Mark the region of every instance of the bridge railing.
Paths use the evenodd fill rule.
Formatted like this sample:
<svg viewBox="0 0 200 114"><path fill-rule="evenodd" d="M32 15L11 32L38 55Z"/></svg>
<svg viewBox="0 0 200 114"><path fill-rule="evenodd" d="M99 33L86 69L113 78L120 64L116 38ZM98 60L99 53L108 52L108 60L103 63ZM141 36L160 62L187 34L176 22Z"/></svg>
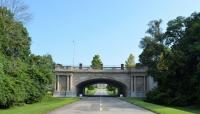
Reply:
<svg viewBox="0 0 200 114"><path fill-rule="evenodd" d="M58 64L55 65L55 70L58 71L88 71L92 72L99 71L111 72L115 72L120 71L118 72L125 71L132 71L143 72L147 71L148 68L146 67L130 67L126 68L128 67L123 67L123 65L120 66L122 67L113 67L107 66L109 67L103 67L100 69L93 69L92 67L86 66L87 67L83 66L85 67L81 66L73 66L75 67L71 66L65 66Z"/></svg>

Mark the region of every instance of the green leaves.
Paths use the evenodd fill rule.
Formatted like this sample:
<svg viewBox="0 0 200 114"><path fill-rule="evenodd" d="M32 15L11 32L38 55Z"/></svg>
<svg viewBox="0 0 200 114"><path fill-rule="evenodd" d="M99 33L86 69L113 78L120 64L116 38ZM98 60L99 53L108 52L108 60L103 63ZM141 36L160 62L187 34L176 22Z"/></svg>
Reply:
<svg viewBox="0 0 200 114"><path fill-rule="evenodd" d="M13 16L8 10L0 8L0 64L0 108L8 108L15 105L26 103L33 103L41 100L45 95L50 86L52 86L53 70L53 61L50 55L40 56L30 55L30 46L31 40L25 27L19 22L15 20Z"/></svg>
<svg viewBox="0 0 200 114"><path fill-rule="evenodd" d="M178 17L175 19L168 22L166 32L163 33L159 32L159 27L160 21L151 21L148 31L150 35L143 38L141 42L140 47L144 49L140 56L140 62L145 65L149 66L149 75L153 76L158 83L158 88L154 90L149 94L147 94L147 99L152 102L168 105L191 105L196 103L199 104L200 102L200 81L199 74L200 76L199 68L200 58L199 60L200 54L200 13L193 13L190 17L184 18L186 17ZM158 40L159 36L163 36L161 40ZM159 33L162 35L155 35ZM162 97L163 94L166 97ZM158 97L151 97L156 96Z"/></svg>
<svg viewBox="0 0 200 114"><path fill-rule="evenodd" d="M92 65L90 66L94 69L101 69L103 63L102 62L99 55L95 55L93 58L93 59L91 63Z"/></svg>
<svg viewBox="0 0 200 114"><path fill-rule="evenodd" d="M15 58L19 58L25 60L26 57L31 53L30 51L30 47L31 41L27 31L25 27L19 22L15 21L13 16L9 14L10 12L5 9L0 8L0 14L4 15L2 16L0 16L0 50L4 55L11 56ZM5 14L9 13L8 14L8 15Z"/></svg>

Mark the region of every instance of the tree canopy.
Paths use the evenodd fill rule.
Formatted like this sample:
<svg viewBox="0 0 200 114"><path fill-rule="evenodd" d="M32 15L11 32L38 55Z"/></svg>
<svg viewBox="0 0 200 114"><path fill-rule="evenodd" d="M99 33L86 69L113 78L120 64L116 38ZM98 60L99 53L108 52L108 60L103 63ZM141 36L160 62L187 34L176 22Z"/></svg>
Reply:
<svg viewBox="0 0 200 114"><path fill-rule="evenodd" d="M25 103L33 103L41 100L46 93L52 83L53 69L53 63L52 59L50 55L41 56L37 56L31 53L30 49L31 41L30 36L29 38L28 32L21 22L15 19L13 14L5 8L0 8L0 86L0 108L7 108L14 105Z"/></svg>
<svg viewBox="0 0 200 114"><path fill-rule="evenodd" d="M146 32L150 35L144 37L140 42L140 46L143 50L140 56L140 61L143 65L147 65L149 68L149 75L153 76L158 83L158 87L153 90L147 94L147 100L156 103L168 105L185 105L200 104L200 66L200 13L193 13L192 15L186 18L184 17L178 17L175 19L168 22L167 27L165 32L162 32L160 27L161 21L157 20L151 21L149 28Z"/></svg>
<svg viewBox="0 0 200 114"><path fill-rule="evenodd" d="M94 69L101 69L103 63L102 62L99 55L95 55L93 58L92 62L91 63L91 67Z"/></svg>
<svg viewBox="0 0 200 114"><path fill-rule="evenodd" d="M31 19L31 15L28 10L29 9L28 4L27 6L24 2L24 0L0 0L0 8L4 8L8 10L9 10L10 14L11 12L13 16L16 21L19 21L23 23L29 22Z"/></svg>
<svg viewBox="0 0 200 114"><path fill-rule="evenodd" d="M135 67L135 56L134 58L133 54L130 54L128 58L125 62L125 66L128 68L129 67Z"/></svg>

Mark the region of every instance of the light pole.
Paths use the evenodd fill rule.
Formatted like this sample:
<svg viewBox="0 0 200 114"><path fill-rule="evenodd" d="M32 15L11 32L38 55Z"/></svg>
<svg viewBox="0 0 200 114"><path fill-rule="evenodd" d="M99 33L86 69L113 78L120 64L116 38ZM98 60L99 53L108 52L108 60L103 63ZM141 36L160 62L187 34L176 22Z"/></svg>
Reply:
<svg viewBox="0 0 200 114"><path fill-rule="evenodd" d="M73 69L75 66L74 67L75 64L75 41L73 39Z"/></svg>

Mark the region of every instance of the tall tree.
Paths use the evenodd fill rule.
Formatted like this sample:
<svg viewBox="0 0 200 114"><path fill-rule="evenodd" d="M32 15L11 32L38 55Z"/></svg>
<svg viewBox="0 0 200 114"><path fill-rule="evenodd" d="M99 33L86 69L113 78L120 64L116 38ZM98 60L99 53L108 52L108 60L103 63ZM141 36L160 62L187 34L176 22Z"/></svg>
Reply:
<svg viewBox="0 0 200 114"><path fill-rule="evenodd" d="M143 52L140 56L140 61L145 65L149 66L149 75L153 76L158 83L158 87L153 90L147 94L147 100L156 103L168 105L187 105L200 104L200 79L199 75L200 75L199 69L200 63L200 38L199 40L200 34L200 13L193 13L192 15L186 18L182 17L178 17L175 19L168 22L166 32L161 34L163 40L156 40L155 36L152 35L148 38L143 39L141 42L141 47L143 48Z"/></svg>
<svg viewBox="0 0 200 114"><path fill-rule="evenodd" d="M52 81L53 73L53 62L50 56L39 56L31 55L30 47L31 41L27 30L22 23L15 19L12 13L6 8L0 8L0 86L0 108L8 108L16 104L25 103L33 103L41 100L45 95L48 88Z"/></svg>
<svg viewBox="0 0 200 114"><path fill-rule="evenodd" d="M0 16L0 48L2 52L6 55L11 56L18 58L18 57L21 58L27 57L30 53L30 48L31 40L26 29L22 23L15 21L15 20L12 13L8 10L4 8L0 8L0 15L2 14L5 16Z"/></svg>
<svg viewBox="0 0 200 114"><path fill-rule="evenodd" d="M126 68L131 67L135 67L135 56L134 58L133 54L130 54L128 58L125 62L125 64Z"/></svg>
<svg viewBox="0 0 200 114"><path fill-rule="evenodd" d="M150 36L154 38L153 39L157 42L158 42L162 43L163 41L162 37L163 33L162 35L162 30L161 26L162 20L160 19L158 20L154 20L149 22L148 26L149 26L148 30L145 32L148 33L150 35L152 35Z"/></svg>
<svg viewBox="0 0 200 114"><path fill-rule="evenodd" d="M29 13L29 9L28 5L25 4L23 0L0 0L0 8L5 8L10 11L13 15L15 20L25 23L30 21L31 19L31 14Z"/></svg>
<svg viewBox="0 0 200 114"><path fill-rule="evenodd" d="M148 35L143 38L140 42L140 43L139 47L143 49L143 51L139 56L139 61L144 65L148 66L149 68L149 72L150 72L152 76L156 77L157 75L154 74L158 74L157 69L157 63L159 60L162 53L164 54L165 50L167 50L167 46L166 48L165 45L163 45L164 40L163 39L164 33L162 33L161 22L162 22L161 19L159 20L154 20L149 22L148 27L149 27L146 32Z"/></svg>
<svg viewBox="0 0 200 114"><path fill-rule="evenodd" d="M91 67L94 69L101 69L103 63L102 62L99 55L95 55L93 58L92 62L91 63Z"/></svg>

